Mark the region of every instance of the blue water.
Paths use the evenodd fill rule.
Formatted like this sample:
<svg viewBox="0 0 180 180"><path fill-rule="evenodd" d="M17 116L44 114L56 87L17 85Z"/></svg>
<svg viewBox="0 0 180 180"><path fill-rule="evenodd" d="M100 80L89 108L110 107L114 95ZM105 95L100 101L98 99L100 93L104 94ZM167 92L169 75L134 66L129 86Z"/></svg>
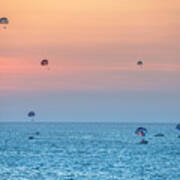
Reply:
<svg viewBox="0 0 180 180"><path fill-rule="evenodd" d="M150 143L146 145L141 145L137 143L142 139L134 134L135 128L143 124L127 124L79 123L0 123L0 180L180 180L180 138L177 138L179 132L175 129L175 125L165 124L144 124L143 126L147 128L149 133L146 138ZM166 137L153 137L157 133L164 133ZM34 139L30 140L27 138L32 135ZM41 135L34 135L38 131Z"/></svg>

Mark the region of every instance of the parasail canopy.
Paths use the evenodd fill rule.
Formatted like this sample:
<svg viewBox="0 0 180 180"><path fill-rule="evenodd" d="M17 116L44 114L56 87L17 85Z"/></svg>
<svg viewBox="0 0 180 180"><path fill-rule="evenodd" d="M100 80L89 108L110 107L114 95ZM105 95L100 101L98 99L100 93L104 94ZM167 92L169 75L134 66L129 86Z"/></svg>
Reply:
<svg viewBox="0 0 180 180"><path fill-rule="evenodd" d="M5 17L1 17L3 18L0 18L0 24L9 24L9 20Z"/></svg>
<svg viewBox="0 0 180 180"><path fill-rule="evenodd" d="M146 136L147 132L147 129L143 127L140 127L136 129L135 134L142 136Z"/></svg>
<svg viewBox="0 0 180 180"><path fill-rule="evenodd" d="M35 112L33 111L31 111L28 113L28 117L34 117L35 116Z"/></svg>
<svg viewBox="0 0 180 180"><path fill-rule="evenodd" d="M143 61L139 60L137 63L138 66L143 66Z"/></svg>
<svg viewBox="0 0 180 180"><path fill-rule="evenodd" d="M41 62L42 67L43 66L47 66L49 63L47 59L43 59Z"/></svg>

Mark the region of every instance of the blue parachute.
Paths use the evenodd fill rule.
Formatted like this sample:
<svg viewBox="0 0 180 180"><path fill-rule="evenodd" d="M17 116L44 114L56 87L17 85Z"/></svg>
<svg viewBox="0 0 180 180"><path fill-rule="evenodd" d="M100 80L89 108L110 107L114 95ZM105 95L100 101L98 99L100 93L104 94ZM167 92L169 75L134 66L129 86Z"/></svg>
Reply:
<svg viewBox="0 0 180 180"><path fill-rule="evenodd" d="M136 129L135 134L142 136L146 136L147 132L148 132L146 128L142 127L140 127Z"/></svg>
<svg viewBox="0 0 180 180"><path fill-rule="evenodd" d="M34 111L30 111L28 114L28 117L33 118L31 117L35 117L35 112Z"/></svg>

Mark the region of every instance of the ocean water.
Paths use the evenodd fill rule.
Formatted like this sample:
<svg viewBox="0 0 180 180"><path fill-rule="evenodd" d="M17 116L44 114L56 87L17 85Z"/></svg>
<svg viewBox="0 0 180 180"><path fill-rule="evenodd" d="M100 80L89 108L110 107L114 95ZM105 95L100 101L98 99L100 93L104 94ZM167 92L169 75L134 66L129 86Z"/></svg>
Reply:
<svg viewBox="0 0 180 180"><path fill-rule="evenodd" d="M176 138L180 133L175 128L175 124L127 124L95 123L0 123L0 180L180 180L180 138ZM139 126L145 126L148 130L148 134L145 139L150 143L146 145L140 145L141 137L135 135L134 131ZM163 133L166 137L153 137L158 133ZM33 136L35 139L29 139L29 136ZM35 135L38 131L40 134Z"/></svg>

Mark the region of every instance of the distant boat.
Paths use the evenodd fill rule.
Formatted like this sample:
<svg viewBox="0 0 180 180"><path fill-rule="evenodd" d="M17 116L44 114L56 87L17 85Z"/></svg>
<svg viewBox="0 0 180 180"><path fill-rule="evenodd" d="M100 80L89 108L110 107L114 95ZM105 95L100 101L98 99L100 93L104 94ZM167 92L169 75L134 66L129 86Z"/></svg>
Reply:
<svg viewBox="0 0 180 180"><path fill-rule="evenodd" d="M148 144L148 141L143 139L141 139L143 140L138 143L140 144Z"/></svg>
<svg viewBox="0 0 180 180"><path fill-rule="evenodd" d="M33 136L28 136L30 137L27 139L32 140L35 138Z"/></svg>
<svg viewBox="0 0 180 180"><path fill-rule="evenodd" d="M153 135L156 137L164 137L164 134L160 133Z"/></svg>

